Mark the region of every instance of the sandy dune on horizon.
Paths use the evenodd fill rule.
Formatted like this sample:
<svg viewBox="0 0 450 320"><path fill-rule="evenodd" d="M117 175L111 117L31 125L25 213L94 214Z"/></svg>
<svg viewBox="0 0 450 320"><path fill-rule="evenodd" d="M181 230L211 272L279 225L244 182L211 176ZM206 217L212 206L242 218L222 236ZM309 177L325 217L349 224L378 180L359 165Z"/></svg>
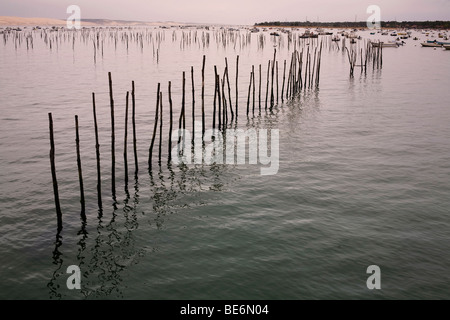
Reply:
<svg viewBox="0 0 450 320"><path fill-rule="evenodd" d="M66 26L66 20L55 19L47 18L26 18L20 17L0 16L0 26ZM128 21L113 20L101 19L94 19L95 21L90 22L85 21L81 21L81 27L94 26L122 26L126 25L129 26L169 26L186 25L186 23L168 22L150 22Z"/></svg>
<svg viewBox="0 0 450 320"><path fill-rule="evenodd" d="M0 16L0 25L5 26L61 26L66 25L66 20L55 19L45 18L30 18L16 17L4 16ZM85 22L81 22L81 26L92 26L97 24Z"/></svg>

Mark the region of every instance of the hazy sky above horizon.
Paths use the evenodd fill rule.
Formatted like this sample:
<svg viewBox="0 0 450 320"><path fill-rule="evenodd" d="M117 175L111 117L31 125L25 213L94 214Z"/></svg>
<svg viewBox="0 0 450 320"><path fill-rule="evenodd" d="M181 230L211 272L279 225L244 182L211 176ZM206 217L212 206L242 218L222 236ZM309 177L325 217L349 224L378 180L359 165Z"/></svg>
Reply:
<svg viewBox="0 0 450 320"><path fill-rule="evenodd" d="M366 12L367 7L374 4L379 6L381 10L381 20L450 20L450 0L368 0L275 0L157 0L26 0L2 0L0 6L0 16L40 17L64 19L68 17L66 10L69 5L78 5L81 9L81 18L95 18L123 20L192 22L234 24L252 24L256 22L271 21L330 21L364 21L371 15Z"/></svg>

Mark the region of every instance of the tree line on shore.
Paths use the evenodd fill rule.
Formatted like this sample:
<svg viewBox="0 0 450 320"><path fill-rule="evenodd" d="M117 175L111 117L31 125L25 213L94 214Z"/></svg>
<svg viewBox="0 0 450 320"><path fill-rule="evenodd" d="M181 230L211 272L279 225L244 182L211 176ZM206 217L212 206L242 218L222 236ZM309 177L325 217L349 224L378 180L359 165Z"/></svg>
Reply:
<svg viewBox="0 0 450 320"><path fill-rule="evenodd" d="M298 21L290 22L273 21L271 22L263 22L255 23L255 26L259 26L263 27L265 26L288 27L311 27L334 28L367 28L367 21L351 22L314 22L306 21L302 22ZM381 21L381 28L395 28L418 29L450 29L450 21L400 21L402 22L394 21Z"/></svg>

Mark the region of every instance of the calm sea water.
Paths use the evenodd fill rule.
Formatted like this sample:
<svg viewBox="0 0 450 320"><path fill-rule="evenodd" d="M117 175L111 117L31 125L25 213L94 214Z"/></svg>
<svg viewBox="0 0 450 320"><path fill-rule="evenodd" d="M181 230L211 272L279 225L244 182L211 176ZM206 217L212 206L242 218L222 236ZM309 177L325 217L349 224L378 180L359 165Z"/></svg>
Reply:
<svg viewBox="0 0 450 320"><path fill-rule="evenodd" d="M264 110L247 119L245 112L251 66L262 64L263 96L264 100L267 65L276 44L281 78L283 62L293 52L284 34L274 42L266 31L265 48L258 48L258 34L253 34L251 43L245 43L246 30L224 45L218 30L210 30L210 46L203 46L201 29L196 42L190 30L174 30L152 29L120 30L116 49L113 31L101 31L105 48L98 48L95 62L92 33L82 39L79 32L74 45L70 33L62 32L50 49L39 31L34 33L33 49L27 49L25 39L16 48L12 38L0 45L0 179L1 183L0 248L0 298L5 299L412 299L450 299L450 215L450 107L450 51L420 47L420 42L407 39L404 47L383 49L383 69L369 67L366 74L356 67L354 78L349 77L348 55L324 39L319 90L305 90L292 101L280 103L270 112ZM157 82L162 83L165 131L168 125L167 83L171 80L176 124L181 104L182 71L186 72L187 102L187 127L191 127L191 91L190 66L194 66L197 116L199 122L202 55L206 55L206 123L211 127L215 64L221 74L228 59L233 105L236 56L239 55L239 128L279 129L279 171L275 175L261 176L259 165L200 165L181 167L154 164L151 175L147 170L148 151L153 129ZM136 84L137 133L140 173L135 178L130 128L128 154L130 178L127 189L124 182L123 147L125 97L133 79ZM63 218L63 229L58 236L49 159L48 111L54 113L56 164ZM91 97L91 92L96 92L102 161L103 209L100 213L97 204L95 150ZM116 118L116 203L111 196L110 123L108 72L112 72ZM75 142L74 117L77 113L80 119L81 150L86 199L86 224L81 221ZM66 285L69 265L79 265L82 275L81 290L69 290ZM381 269L381 290L368 290L366 268L377 264ZM125 33L132 37L133 32L143 35L143 51L134 37L130 38L127 50ZM366 40L384 38L359 31ZM413 33L425 41L425 34ZM163 157L167 158L165 143Z"/></svg>

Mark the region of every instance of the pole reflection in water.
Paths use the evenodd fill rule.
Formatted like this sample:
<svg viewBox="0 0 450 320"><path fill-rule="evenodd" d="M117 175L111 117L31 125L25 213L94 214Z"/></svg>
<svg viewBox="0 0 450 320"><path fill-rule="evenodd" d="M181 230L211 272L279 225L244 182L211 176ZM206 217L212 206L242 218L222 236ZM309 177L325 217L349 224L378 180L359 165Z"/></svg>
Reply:
<svg viewBox="0 0 450 320"><path fill-rule="evenodd" d="M149 248L146 243L142 243L136 240L135 232L145 230L150 232L148 226L155 226L157 231L163 229L169 215L173 214L190 207L204 204L195 194L200 192L215 191L222 191L229 178L227 178L231 166L221 164L208 166L204 165L197 165L190 167L183 165L173 168L169 164L165 169L161 168L148 176L150 184L149 197L140 193L140 186L138 176L134 178L134 193L131 197L127 185L125 189L125 198L121 203L114 201L112 215L109 219L106 214L99 211L95 237L91 238L87 230L87 223L83 220L79 232L78 251L76 257L76 263L64 259L61 251L62 241L62 236L57 234L53 256L53 264L57 266L48 285L50 298L62 299L67 298L124 298L123 289L128 286L123 281L123 276L128 267L138 263L146 253L158 251L158 244L156 240L153 247ZM67 265L77 264L81 271L81 290L67 290L66 281L70 274L66 274ZM139 205L142 197L147 198L143 206ZM147 211L148 207L152 207L151 214Z"/></svg>
<svg viewBox="0 0 450 320"><path fill-rule="evenodd" d="M50 290L49 294L49 298L51 299L55 298L59 299L63 296L60 292L60 285L56 282L61 273L62 264L63 264L62 254L59 250L62 244L62 235L61 237L59 230L56 235L55 246L55 247L52 253L52 263L57 266L55 270L52 275L52 277L50 281L47 285L47 286Z"/></svg>

